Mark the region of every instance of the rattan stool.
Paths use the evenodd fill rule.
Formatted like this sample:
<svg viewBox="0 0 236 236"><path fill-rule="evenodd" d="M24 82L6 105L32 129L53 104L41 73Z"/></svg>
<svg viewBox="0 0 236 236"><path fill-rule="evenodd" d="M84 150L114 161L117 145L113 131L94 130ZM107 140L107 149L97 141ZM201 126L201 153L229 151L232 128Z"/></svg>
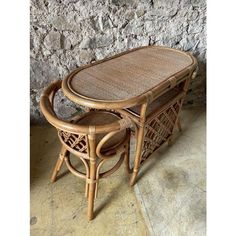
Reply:
<svg viewBox="0 0 236 236"><path fill-rule="evenodd" d="M126 117L121 117L115 113L102 110L89 111L79 116L76 116L69 121L64 121L58 118L54 112L53 105L54 96L61 87L61 81L59 80L51 84L44 92L41 97L40 104L41 109L48 122L58 129L58 135L62 145L61 151L52 175L51 181L54 182L61 167L64 162L71 173L85 180L86 182L85 195L88 199L88 220L93 219L94 198L97 196L98 182L100 178L106 177L115 172L121 165L124 160L125 160L127 171L130 172L129 163L130 128L132 124L130 119ZM82 161L85 167L85 174L79 171L71 164L69 153L72 153ZM100 169L105 162L119 155L120 157L116 164L110 169L100 174Z"/></svg>

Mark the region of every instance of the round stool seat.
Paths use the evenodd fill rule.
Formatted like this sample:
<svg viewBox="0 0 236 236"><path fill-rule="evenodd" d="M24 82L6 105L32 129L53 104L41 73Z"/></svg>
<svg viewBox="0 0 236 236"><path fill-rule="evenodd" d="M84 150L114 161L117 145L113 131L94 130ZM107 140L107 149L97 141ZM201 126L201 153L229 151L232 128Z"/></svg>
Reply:
<svg viewBox="0 0 236 236"><path fill-rule="evenodd" d="M121 119L119 116L113 113L105 111L90 111L77 118L76 117L73 119L73 123L81 125L90 126L103 125L110 124ZM65 144L76 151L84 153L83 147L86 146L85 141L81 135L67 133L69 132L59 131L59 135L61 139L64 143ZM123 142L126 137L126 130L122 130L114 135L105 143L104 144L101 150L101 152L105 152L117 146L122 142ZM96 137L96 143L100 143L98 142L107 134L97 134Z"/></svg>

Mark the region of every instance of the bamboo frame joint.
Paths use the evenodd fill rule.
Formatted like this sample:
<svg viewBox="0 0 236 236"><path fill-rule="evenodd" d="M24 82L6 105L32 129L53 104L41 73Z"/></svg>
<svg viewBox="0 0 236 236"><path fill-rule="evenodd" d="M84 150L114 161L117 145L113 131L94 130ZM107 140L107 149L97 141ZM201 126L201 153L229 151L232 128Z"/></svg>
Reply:
<svg viewBox="0 0 236 236"><path fill-rule="evenodd" d="M98 179L94 179L86 178L86 183L89 184L97 183L98 181Z"/></svg>
<svg viewBox="0 0 236 236"><path fill-rule="evenodd" d="M94 126L89 126L89 133L91 134L95 134L96 132L96 127Z"/></svg>
<svg viewBox="0 0 236 236"><path fill-rule="evenodd" d="M196 69L193 73L191 77L191 79L195 79L197 75L198 69Z"/></svg>
<svg viewBox="0 0 236 236"><path fill-rule="evenodd" d="M91 133L89 134L88 135L88 139L91 140L95 140L95 135Z"/></svg>
<svg viewBox="0 0 236 236"><path fill-rule="evenodd" d="M120 124L120 129L130 128L132 126L132 122L130 118L126 117L125 119L122 119L117 122Z"/></svg>
<svg viewBox="0 0 236 236"><path fill-rule="evenodd" d="M90 163L92 164L96 164L96 159L94 159L90 158Z"/></svg>
<svg viewBox="0 0 236 236"><path fill-rule="evenodd" d="M174 76L170 77L168 80L170 83L170 88L171 88L175 87L177 80L178 79Z"/></svg>
<svg viewBox="0 0 236 236"><path fill-rule="evenodd" d="M60 159L63 160L64 160L65 156L64 155L60 153L59 156Z"/></svg>
<svg viewBox="0 0 236 236"><path fill-rule="evenodd" d="M153 92L152 91L148 91L145 95L147 103L149 104L150 103L154 100Z"/></svg>

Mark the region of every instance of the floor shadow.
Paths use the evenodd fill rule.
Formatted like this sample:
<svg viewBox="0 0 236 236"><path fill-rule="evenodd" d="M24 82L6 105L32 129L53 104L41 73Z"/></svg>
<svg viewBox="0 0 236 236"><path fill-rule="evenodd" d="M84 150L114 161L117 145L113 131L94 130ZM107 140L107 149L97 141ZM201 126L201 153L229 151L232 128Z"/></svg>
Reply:
<svg viewBox="0 0 236 236"><path fill-rule="evenodd" d="M169 145L166 143L148 157L148 158L143 164L140 168L140 170L138 174L136 182L140 181L147 173L148 172L157 167L159 164L165 157L164 153L165 153L172 147L176 144L181 137L182 136L184 136L193 123L201 116L204 111L205 113L205 109L204 107L200 107L195 109L199 110L197 111L200 113L193 116L194 117L189 116L185 116L183 122L182 129L181 131L175 130L172 140ZM187 111L193 112L191 111L195 111L191 108L192 109L184 109L185 113Z"/></svg>
<svg viewBox="0 0 236 236"><path fill-rule="evenodd" d="M72 174L71 173L68 169L61 171L61 173L59 172L57 176L57 180L58 180L68 175L68 174ZM82 163L78 163L72 166L76 169L81 166L82 166ZM62 164L65 165L65 163Z"/></svg>
<svg viewBox="0 0 236 236"><path fill-rule="evenodd" d="M126 179L122 178L119 178L120 180L118 184L112 187L112 192L105 197L103 197L103 198L99 204L96 208L94 212L95 217L102 211L107 208L109 208L109 205L113 203L112 202L120 196L117 192L116 189L118 189L120 190L122 185L126 184L129 185L129 183L128 174ZM103 192L99 193L99 187L98 189L98 194L104 194ZM129 190L133 191L132 188ZM100 181L102 181L101 179Z"/></svg>

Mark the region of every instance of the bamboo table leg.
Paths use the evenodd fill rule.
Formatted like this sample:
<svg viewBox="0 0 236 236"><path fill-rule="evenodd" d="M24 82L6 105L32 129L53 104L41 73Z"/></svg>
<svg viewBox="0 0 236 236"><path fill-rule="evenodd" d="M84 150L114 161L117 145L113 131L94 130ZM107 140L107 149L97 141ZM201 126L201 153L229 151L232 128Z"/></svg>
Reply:
<svg viewBox="0 0 236 236"><path fill-rule="evenodd" d="M138 132L136 143L136 150L134 164L133 172L130 179L130 186L133 186L135 182L139 169L141 161L142 150L144 137L145 121L146 111L147 107L147 103L144 103L141 107L140 118L140 122L139 127L137 132Z"/></svg>
<svg viewBox="0 0 236 236"><path fill-rule="evenodd" d="M138 130L138 138L136 146L137 148L136 147L136 152L135 156L133 172L130 179L130 186L133 186L135 182L139 169L141 160L142 149L142 145L144 136L144 127L140 127Z"/></svg>

